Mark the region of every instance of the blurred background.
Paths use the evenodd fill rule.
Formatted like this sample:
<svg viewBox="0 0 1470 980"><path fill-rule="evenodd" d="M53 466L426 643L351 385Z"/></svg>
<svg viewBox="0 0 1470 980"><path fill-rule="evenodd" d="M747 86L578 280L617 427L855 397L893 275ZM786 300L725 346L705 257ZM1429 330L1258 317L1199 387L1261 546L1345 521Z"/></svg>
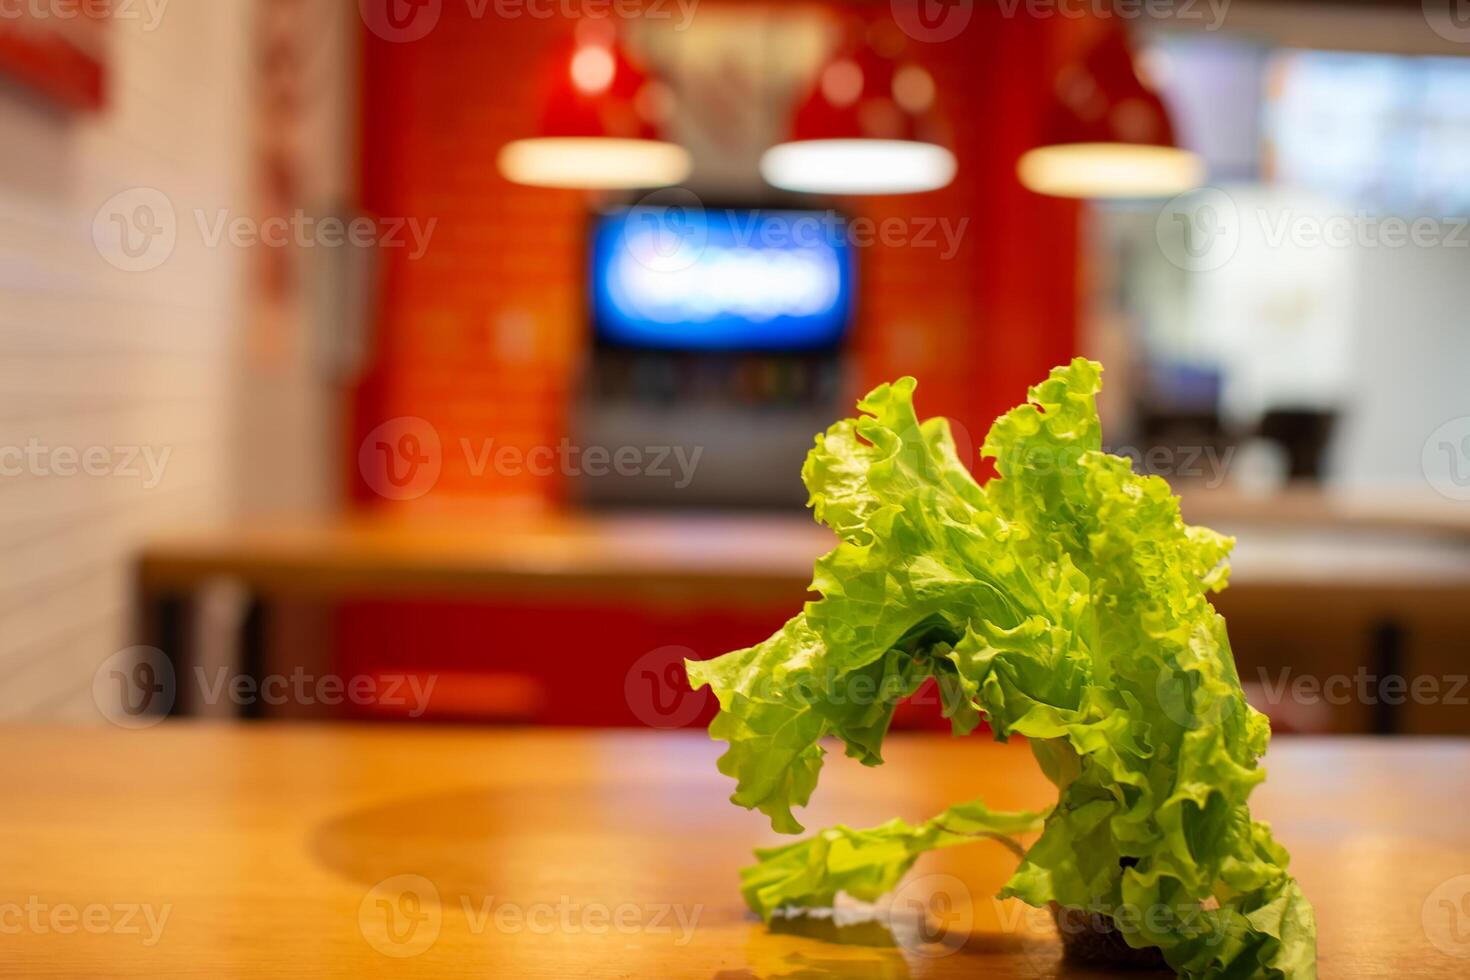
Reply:
<svg viewBox="0 0 1470 980"><path fill-rule="evenodd" d="M0 719L144 726L168 716L686 728L707 722L713 705L684 689L681 663L763 640L807 599L812 560L833 542L805 513L799 467L812 438L879 382L915 375L921 415L947 415L975 473L986 428L1052 367L1082 353L1105 362L1104 429L1109 448L1172 482L1188 518L1239 537L1232 587L1218 598L1249 694L1282 732L1470 734L1470 15L1457 0L1326 2L1242 0L826 0L0 0ZM937 698L924 690L900 710L900 726L940 727Z"/></svg>

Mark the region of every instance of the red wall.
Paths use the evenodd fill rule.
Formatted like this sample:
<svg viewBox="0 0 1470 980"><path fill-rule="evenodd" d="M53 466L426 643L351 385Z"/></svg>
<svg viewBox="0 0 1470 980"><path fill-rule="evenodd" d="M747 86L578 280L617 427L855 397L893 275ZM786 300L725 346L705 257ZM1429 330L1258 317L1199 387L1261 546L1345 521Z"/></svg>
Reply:
<svg viewBox="0 0 1470 980"><path fill-rule="evenodd" d="M360 505L428 509L498 501L549 507L565 497L557 478L473 476L457 450L460 438L531 448L563 437L572 376L587 336L582 309L586 201L581 194L514 186L497 175L494 158L505 141L535 132L538 90L548 51L572 31L568 20L471 20L465 4L445 2L440 26L423 40L396 45L364 33L361 194L366 209L383 216L438 217L429 254L416 262L390 252L379 299L378 348L370 374L355 395L355 435L346 455ZM1025 388L1074 352L1078 284L1075 207L1023 192L1014 176L1015 160L1035 137L1064 20L1002 19L998 11L977 3L973 23L953 41L916 48L933 74L953 128L961 175L953 186L932 194L850 202L850 215L970 219L958 254L946 262L939 249L873 246L860 253L860 321L854 341L862 388L908 373L920 378L920 411L954 418L978 445L991 419L1023 397ZM479 671L510 678L509 688L542 691L546 702L527 717L549 723L638 723L619 689L630 664L652 648L679 643L706 657L765 636L800 606L801 595L761 614L692 609L684 616L625 609L356 605L339 618L344 671L416 668L459 673ZM440 431L444 470L433 493L402 505L383 502L356 477L357 442L379 423L403 414L424 417Z"/></svg>
<svg viewBox="0 0 1470 980"><path fill-rule="evenodd" d="M579 193L511 185L496 172L495 157L502 144L536 130L539 92L549 50L571 34L570 20L471 18L468 4L445 3L439 28L414 43L390 43L364 31L361 194L364 207L375 214L439 219L428 254L416 261L389 251L380 298L376 358L358 394L350 458L358 502L383 504L355 475L357 441L380 422L404 414L433 422L446 446L443 473L433 494L402 506L430 508L456 500L506 497L555 502L564 494L559 479L530 476L474 477L457 448L461 437L529 448L561 439L573 371L587 334L582 309L586 199ZM1014 162L1034 138L1050 88L1051 64L1067 19L1002 18L998 9L976 4L973 22L954 41L913 46L935 77L954 132L961 175L951 187L928 194L852 201L849 212L870 217L969 219L958 255L946 262L940 249L873 245L860 253L861 309L855 344L862 388L908 373L919 377L921 412L951 416L980 440L990 421L1075 349L1077 286L1075 206L1028 194L1015 181Z"/></svg>

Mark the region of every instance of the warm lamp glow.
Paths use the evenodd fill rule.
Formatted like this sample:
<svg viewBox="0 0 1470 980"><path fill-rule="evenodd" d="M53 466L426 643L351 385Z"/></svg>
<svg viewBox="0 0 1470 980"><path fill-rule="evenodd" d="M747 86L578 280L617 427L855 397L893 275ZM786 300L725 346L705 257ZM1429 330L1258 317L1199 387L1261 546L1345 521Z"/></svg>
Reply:
<svg viewBox="0 0 1470 980"><path fill-rule="evenodd" d="M852 60L843 59L834 62L826 67L821 74L819 83L823 94L829 102L836 106L843 107L854 105L862 95L864 83L864 76L860 67Z"/></svg>
<svg viewBox="0 0 1470 980"><path fill-rule="evenodd" d="M958 163L948 147L950 131L938 108L935 80L922 66L904 57L905 41L897 26L876 22L864 28L854 21L853 31L829 56L804 95L794 105L788 138L767 150L759 163L763 179L774 187L802 193L868 195L916 193L945 187L954 179Z"/></svg>
<svg viewBox="0 0 1470 980"><path fill-rule="evenodd" d="M1074 143L1034 148L1022 156L1017 169L1022 184L1033 192L1052 196L1082 198L1133 198L1171 196L1200 186L1205 178L1205 163L1199 156L1189 151L1169 146L1111 143Z"/></svg>
<svg viewBox="0 0 1470 980"><path fill-rule="evenodd" d="M1108 24L1081 59L1065 62L1054 79L1055 99L1045 118L1033 149L1022 156L1016 169L1021 183L1032 192L1058 197L1104 199L1170 197L1202 185L1207 171L1202 157L1180 146L1166 103L1148 82L1146 68L1159 69L1157 59L1151 64L1136 63L1125 25Z"/></svg>
<svg viewBox="0 0 1470 980"><path fill-rule="evenodd" d="M930 73L917 65L908 65L897 69L892 84L892 91L895 102L904 110L915 115L930 111L934 106L936 94L936 85Z"/></svg>
<svg viewBox="0 0 1470 980"><path fill-rule="evenodd" d="M562 188L632 189L677 184L687 179L692 167L690 155L682 146L657 140L598 137L541 137L513 141L502 148L498 160L499 171L510 181L536 186Z"/></svg>
<svg viewBox="0 0 1470 980"><path fill-rule="evenodd" d="M589 95L603 92L611 86L616 73L616 62L611 52L601 47L589 45L579 48L573 56L570 67L572 81L579 90Z"/></svg>
<svg viewBox="0 0 1470 980"><path fill-rule="evenodd" d="M512 182L541 187L592 190L623 190L660 187L685 181L693 168L689 151L662 138L672 110L668 87L651 75L618 43L616 27L610 22L584 19L577 26L575 43L554 58L536 132L502 147L497 161L501 175Z"/></svg>
<svg viewBox="0 0 1470 980"><path fill-rule="evenodd" d="M772 186L796 192L844 194L895 194L928 191L946 186L953 180L957 167L953 152L936 144L902 139L813 139L780 144L765 151L760 166L762 176Z"/></svg>

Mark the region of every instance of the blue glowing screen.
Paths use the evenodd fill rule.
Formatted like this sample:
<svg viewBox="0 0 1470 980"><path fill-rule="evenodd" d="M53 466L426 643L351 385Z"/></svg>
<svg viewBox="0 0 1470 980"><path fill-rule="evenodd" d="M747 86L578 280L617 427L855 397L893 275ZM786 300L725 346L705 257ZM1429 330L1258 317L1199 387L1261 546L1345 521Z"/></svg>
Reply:
<svg viewBox="0 0 1470 980"><path fill-rule="evenodd" d="M795 351L827 349L840 343L852 316L853 250L845 222L835 212L640 206L599 215L592 234L592 314L599 338L616 346L699 351Z"/></svg>

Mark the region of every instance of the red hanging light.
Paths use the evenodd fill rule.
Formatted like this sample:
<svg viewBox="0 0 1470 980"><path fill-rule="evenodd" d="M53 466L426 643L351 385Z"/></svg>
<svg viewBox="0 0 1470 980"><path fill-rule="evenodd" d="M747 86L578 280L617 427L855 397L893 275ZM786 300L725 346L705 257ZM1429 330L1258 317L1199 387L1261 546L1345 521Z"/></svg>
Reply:
<svg viewBox="0 0 1470 980"><path fill-rule="evenodd" d="M1017 173L1025 186L1038 193L1077 198L1131 198L1175 195L1203 183L1205 167L1201 157L1178 146L1170 116L1158 94L1141 78L1124 29L1116 25L1107 29L1081 62L1070 63L1057 75L1054 103L1045 123L1040 145L1021 156Z"/></svg>
<svg viewBox="0 0 1470 980"><path fill-rule="evenodd" d="M954 155L947 147L941 119L936 108L936 86L930 73L916 62L896 56L900 47L888 25L873 25L862 39L844 45L826 62L793 117L791 139L768 149L761 160L761 173L768 183L784 189L816 193L889 194L932 190L949 184L957 171Z"/></svg>
<svg viewBox="0 0 1470 980"><path fill-rule="evenodd" d="M661 138L660 132L669 114L670 96L666 86L630 59L608 22L588 20L580 24L576 40L557 60L554 77L545 103L538 136L513 141L501 149L497 164L508 180L536 186L595 189L625 189L676 184L687 178L692 158L684 147Z"/></svg>

